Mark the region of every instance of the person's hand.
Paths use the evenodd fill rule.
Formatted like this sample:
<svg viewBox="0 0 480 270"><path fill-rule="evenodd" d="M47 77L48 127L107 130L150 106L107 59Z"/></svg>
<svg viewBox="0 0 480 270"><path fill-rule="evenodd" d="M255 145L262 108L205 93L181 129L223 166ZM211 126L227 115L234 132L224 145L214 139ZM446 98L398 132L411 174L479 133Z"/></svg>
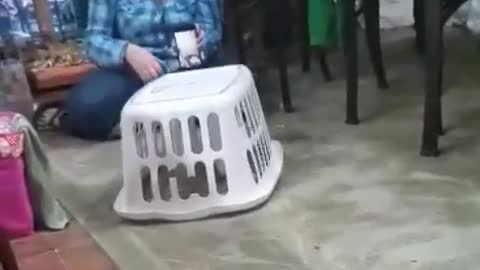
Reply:
<svg viewBox="0 0 480 270"><path fill-rule="evenodd" d="M162 72L161 66L156 57L153 56L149 51L134 44L128 44L126 52L126 61L137 74L144 82L148 82L160 76Z"/></svg>

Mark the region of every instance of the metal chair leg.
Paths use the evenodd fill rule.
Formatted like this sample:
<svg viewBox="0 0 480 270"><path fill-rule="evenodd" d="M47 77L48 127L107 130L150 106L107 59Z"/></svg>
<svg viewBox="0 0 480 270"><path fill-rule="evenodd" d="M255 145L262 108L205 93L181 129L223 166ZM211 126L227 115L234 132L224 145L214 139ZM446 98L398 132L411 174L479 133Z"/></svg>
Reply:
<svg viewBox="0 0 480 270"><path fill-rule="evenodd" d="M299 0L299 13L300 22L299 22L301 37L300 50L302 61L302 72L306 72L310 71L311 67L311 62L310 57L311 59L310 41L308 23L308 5L307 0Z"/></svg>
<svg viewBox="0 0 480 270"><path fill-rule="evenodd" d="M333 77L329 67L327 59L327 55L325 51L323 49L319 49L319 50L317 53L318 62L325 81L329 82L333 80Z"/></svg>
<svg viewBox="0 0 480 270"><path fill-rule="evenodd" d="M424 0L414 0L414 16L415 22L414 26L416 33L416 45L417 51L422 55L425 51L425 5ZM468 1L466 0L440 0L441 4L441 24L444 25L453 14L459 9L461 5Z"/></svg>
<svg viewBox="0 0 480 270"><path fill-rule="evenodd" d="M239 8L238 1L227 1L228 7L229 7L233 18L232 19L232 23L235 43L235 47L237 51L237 55L239 63L245 65L247 61L246 56L246 50L244 46L243 37L243 31L240 20L240 13Z"/></svg>
<svg viewBox="0 0 480 270"><path fill-rule="evenodd" d="M425 0L414 0L414 27L416 34L415 45L418 53L420 54L424 54L425 52Z"/></svg>
<svg viewBox="0 0 480 270"><path fill-rule="evenodd" d="M437 93L439 101L439 106L437 114L437 121L436 119L437 127L437 133L440 137L446 133L443 126L443 120L442 99L444 92L443 75L444 77L444 67L445 49L443 35L443 21L440 25L439 33L440 37L438 38L440 45L437 49L437 55L439 59L439 64L437 74L438 72L438 93Z"/></svg>
<svg viewBox="0 0 480 270"><path fill-rule="evenodd" d="M436 131L438 136L442 136L445 135L445 130L443 124L443 107L442 102L441 93L437 94L440 95L440 103L437 114L436 125ZM439 92L441 92L440 90L439 88Z"/></svg>
<svg viewBox="0 0 480 270"><path fill-rule="evenodd" d="M389 86L386 77L384 65L383 60L383 55L381 45L380 36L380 32L379 17L380 7L379 0L368 0L364 2L364 14L366 26L367 45L368 47L370 58L377 80L377 84L380 89L387 89Z"/></svg>
<svg viewBox="0 0 480 270"><path fill-rule="evenodd" d="M444 25L453 14L466 2L468 1L466 0L443 0L442 3L442 25Z"/></svg>
<svg viewBox="0 0 480 270"><path fill-rule="evenodd" d="M357 23L355 13L355 0L345 0L342 7L343 13L343 30L345 61L347 89L346 104L346 124L352 125L356 125L359 123L358 112L358 56Z"/></svg>
<svg viewBox="0 0 480 270"><path fill-rule="evenodd" d="M426 73L425 88L425 103L424 122L422 142L421 153L422 156L430 157L439 156L438 141L439 126L441 125L441 96L440 91L441 61L439 54L442 48L441 41L442 36L441 33L442 29L441 24L441 6L439 0L425 0L425 29L430 29L426 33L425 43L426 45L426 60L425 67Z"/></svg>
<svg viewBox="0 0 480 270"><path fill-rule="evenodd" d="M284 109L285 112L288 113L294 112L294 108L292 104L290 92L290 85L288 75L288 67L286 57L287 56L285 48L279 48L275 50L276 54L276 58L278 59L278 68L280 80L280 84Z"/></svg>

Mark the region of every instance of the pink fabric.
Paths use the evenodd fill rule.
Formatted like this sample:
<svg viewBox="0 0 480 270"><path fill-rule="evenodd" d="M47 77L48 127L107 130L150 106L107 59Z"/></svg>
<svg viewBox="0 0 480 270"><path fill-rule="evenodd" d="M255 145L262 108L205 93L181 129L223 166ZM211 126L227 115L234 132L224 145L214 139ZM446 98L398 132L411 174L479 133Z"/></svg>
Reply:
<svg viewBox="0 0 480 270"><path fill-rule="evenodd" d="M6 234L9 239L13 239L21 237L27 236L33 233L33 215L27 190L25 181L24 168L24 161L20 158L0 158L0 226Z"/></svg>
<svg viewBox="0 0 480 270"><path fill-rule="evenodd" d="M7 112L0 112L0 158L16 157L20 157L23 153L24 148L23 141L24 137L23 133L19 132L16 128L14 124L18 119L19 115L15 113Z"/></svg>
<svg viewBox="0 0 480 270"><path fill-rule="evenodd" d="M21 237L27 236L33 233L33 213L30 202L24 170L24 162L22 158L23 150L23 134L10 129L13 127L8 123L14 120L14 114L0 113L0 229L4 231L9 239L13 239Z"/></svg>

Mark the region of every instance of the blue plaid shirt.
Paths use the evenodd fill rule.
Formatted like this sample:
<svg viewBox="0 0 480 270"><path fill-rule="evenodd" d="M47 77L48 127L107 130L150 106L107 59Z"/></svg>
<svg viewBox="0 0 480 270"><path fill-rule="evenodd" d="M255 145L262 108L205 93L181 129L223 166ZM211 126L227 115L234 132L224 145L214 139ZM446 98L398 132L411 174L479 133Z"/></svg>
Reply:
<svg viewBox="0 0 480 270"><path fill-rule="evenodd" d="M184 23L196 23L206 33L202 50L207 58L216 52L221 40L222 30L219 5L218 0L90 0L89 7L89 16L86 43L86 55L100 67L118 67L123 65L128 41L146 49L159 59L164 72L173 72L179 69L178 52L173 36L162 29L166 26Z"/></svg>

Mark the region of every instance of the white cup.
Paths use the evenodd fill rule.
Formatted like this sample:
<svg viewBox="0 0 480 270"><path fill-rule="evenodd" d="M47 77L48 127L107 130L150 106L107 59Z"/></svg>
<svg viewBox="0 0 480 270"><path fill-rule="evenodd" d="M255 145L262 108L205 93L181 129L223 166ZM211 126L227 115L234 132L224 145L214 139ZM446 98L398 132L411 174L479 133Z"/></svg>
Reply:
<svg viewBox="0 0 480 270"><path fill-rule="evenodd" d="M175 32L175 38L177 45L179 56L180 68L193 68L202 65L202 57L200 51L198 47L197 38L197 34L195 29L191 29L193 30L188 30Z"/></svg>

